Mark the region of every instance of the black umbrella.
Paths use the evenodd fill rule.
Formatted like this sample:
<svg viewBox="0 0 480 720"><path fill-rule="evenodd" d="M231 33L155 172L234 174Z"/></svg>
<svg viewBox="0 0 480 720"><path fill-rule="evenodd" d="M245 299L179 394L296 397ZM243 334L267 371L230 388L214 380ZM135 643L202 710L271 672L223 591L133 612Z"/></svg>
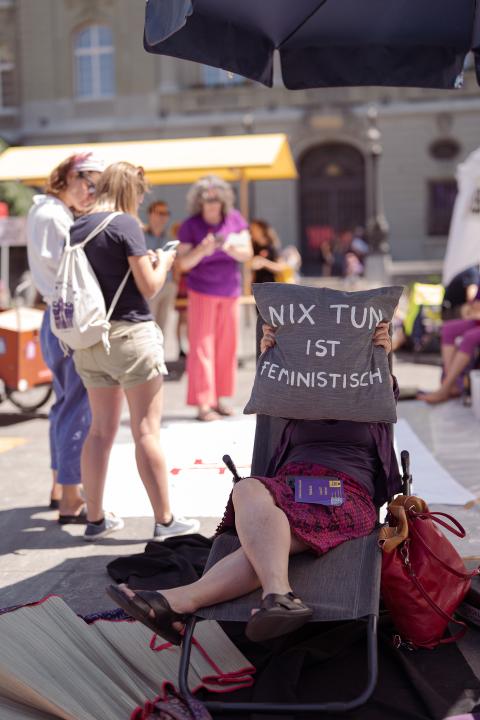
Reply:
<svg viewBox="0 0 480 720"><path fill-rule="evenodd" d="M465 55L471 50L475 50L477 73L480 82L480 0L147 0L144 44L147 51L195 61L218 67L272 87L273 51L279 49L284 83L290 89L318 87L377 85L451 88L460 86Z"/></svg>

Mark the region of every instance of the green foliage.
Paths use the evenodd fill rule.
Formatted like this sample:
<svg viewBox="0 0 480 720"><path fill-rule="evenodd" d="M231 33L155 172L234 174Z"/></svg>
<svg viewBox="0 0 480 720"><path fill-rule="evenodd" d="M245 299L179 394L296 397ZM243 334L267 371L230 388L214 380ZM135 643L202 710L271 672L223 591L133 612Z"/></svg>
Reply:
<svg viewBox="0 0 480 720"><path fill-rule="evenodd" d="M9 210L10 216L26 216L32 203L32 198L35 192L32 188L23 185L22 183L13 181L0 182L0 201L7 203ZM0 136L0 154L9 146Z"/></svg>
<svg viewBox="0 0 480 720"><path fill-rule="evenodd" d="M23 185L22 183L13 181L7 181L3 182L0 182L0 201L6 202L11 216L24 216L27 214L32 202L32 198L35 192L32 188Z"/></svg>

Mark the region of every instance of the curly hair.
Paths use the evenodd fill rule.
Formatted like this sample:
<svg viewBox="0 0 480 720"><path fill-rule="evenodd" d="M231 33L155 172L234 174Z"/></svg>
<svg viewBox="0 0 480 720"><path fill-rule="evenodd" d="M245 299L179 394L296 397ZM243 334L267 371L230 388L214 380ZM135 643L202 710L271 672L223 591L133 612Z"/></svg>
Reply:
<svg viewBox="0 0 480 720"><path fill-rule="evenodd" d="M232 209L234 204L234 193L230 184L219 177L214 175L208 175L201 178L195 183L190 188L187 195L187 212L190 217L201 213L202 207L202 197L207 193L214 190L222 204L222 211L223 215L227 215Z"/></svg>

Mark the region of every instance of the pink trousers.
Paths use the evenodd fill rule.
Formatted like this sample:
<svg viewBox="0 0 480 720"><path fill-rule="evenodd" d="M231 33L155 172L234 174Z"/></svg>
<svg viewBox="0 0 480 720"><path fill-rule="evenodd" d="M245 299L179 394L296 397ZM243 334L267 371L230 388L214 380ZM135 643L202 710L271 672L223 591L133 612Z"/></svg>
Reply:
<svg viewBox="0 0 480 720"><path fill-rule="evenodd" d="M207 295L188 290L188 330L189 348L187 360L188 386L187 404L196 406L203 405L215 407L220 397L232 396L235 390L237 359L239 310L239 298L223 297Z"/></svg>

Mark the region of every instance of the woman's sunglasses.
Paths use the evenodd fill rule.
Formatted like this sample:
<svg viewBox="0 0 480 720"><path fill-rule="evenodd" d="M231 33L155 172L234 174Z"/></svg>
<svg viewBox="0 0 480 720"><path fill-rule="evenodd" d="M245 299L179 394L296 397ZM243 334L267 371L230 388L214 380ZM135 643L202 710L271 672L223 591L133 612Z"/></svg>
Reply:
<svg viewBox="0 0 480 720"><path fill-rule="evenodd" d="M87 187L89 194L94 195L96 191L96 184L87 173L81 171L78 173L78 177L83 180L84 180L87 185Z"/></svg>

